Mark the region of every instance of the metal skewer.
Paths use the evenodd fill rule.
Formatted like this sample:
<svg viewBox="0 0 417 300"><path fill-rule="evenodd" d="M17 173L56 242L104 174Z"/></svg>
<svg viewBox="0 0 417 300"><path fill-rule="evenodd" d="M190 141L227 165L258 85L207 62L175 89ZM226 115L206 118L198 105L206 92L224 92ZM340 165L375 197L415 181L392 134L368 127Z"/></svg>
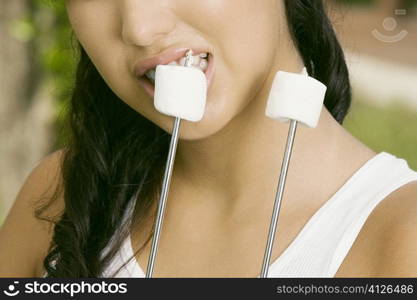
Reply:
<svg viewBox="0 0 417 300"><path fill-rule="evenodd" d="M288 136L287 138L286 147L282 163L278 186L273 209L267 242L261 271L260 278L266 278L268 274L269 267L277 225L281 204L285 187L286 180L287 174L292 152L292 149L295 137L298 122L295 120L291 120Z"/></svg>
<svg viewBox="0 0 417 300"><path fill-rule="evenodd" d="M168 195L171 180L175 157L178 142L178 138L181 121L180 117L176 117L174 121L173 129L165 171L163 180L163 184L159 202L155 224L155 232L152 239L152 244L148 261L147 269L146 274L146 278L152 278L156 257L160 235L162 227L166 203ZM191 48L186 54L186 58L183 66L190 67L193 63L192 52Z"/></svg>

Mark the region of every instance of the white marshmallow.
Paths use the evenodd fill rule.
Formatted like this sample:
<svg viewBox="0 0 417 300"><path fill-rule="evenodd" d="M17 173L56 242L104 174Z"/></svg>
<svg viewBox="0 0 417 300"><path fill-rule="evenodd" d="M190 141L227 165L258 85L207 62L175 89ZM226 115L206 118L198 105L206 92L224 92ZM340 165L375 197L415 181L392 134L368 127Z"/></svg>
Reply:
<svg viewBox="0 0 417 300"><path fill-rule="evenodd" d="M269 96L265 113L269 117L284 122L290 121L290 119L298 121L307 126L313 128L317 126L320 116L327 87L319 81L307 75L307 72L304 68L301 74L278 71L275 76Z"/></svg>
<svg viewBox="0 0 417 300"><path fill-rule="evenodd" d="M158 65L156 69L155 84L154 103L155 108L160 112L170 116L178 117L190 121L200 121L203 117L205 109L207 92L207 82L205 74L199 69L191 67L166 65Z"/></svg>

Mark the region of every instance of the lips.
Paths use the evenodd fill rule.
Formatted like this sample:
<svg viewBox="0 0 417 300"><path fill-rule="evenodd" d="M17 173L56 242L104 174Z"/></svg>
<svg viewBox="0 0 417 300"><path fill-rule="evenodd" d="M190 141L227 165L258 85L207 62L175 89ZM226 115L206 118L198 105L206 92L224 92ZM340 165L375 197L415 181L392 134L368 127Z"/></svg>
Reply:
<svg viewBox="0 0 417 300"><path fill-rule="evenodd" d="M146 59L138 62L134 67L134 73L139 82L139 83L152 98L154 97L154 85L148 80L144 74L150 69L154 68L158 65L166 65L171 62L176 61L185 56L186 53L190 48L171 48L157 56ZM214 73L214 59L211 53L203 49L199 49L191 48L193 50L193 55L197 55L203 53L209 53L208 60L208 66L205 72L205 76L206 74L208 90L211 85Z"/></svg>
<svg viewBox="0 0 417 300"><path fill-rule="evenodd" d="M189 48L171 48L158 55L142 60L138 62L134 65L134 72L137 77L141 77L145 74L147 70L154 68L158 65L165 65L171 62L176 61L185 56L186 52L191 48ZM202 49L197 49L192 48L194 56L199 54L209 52Z"/></svg>

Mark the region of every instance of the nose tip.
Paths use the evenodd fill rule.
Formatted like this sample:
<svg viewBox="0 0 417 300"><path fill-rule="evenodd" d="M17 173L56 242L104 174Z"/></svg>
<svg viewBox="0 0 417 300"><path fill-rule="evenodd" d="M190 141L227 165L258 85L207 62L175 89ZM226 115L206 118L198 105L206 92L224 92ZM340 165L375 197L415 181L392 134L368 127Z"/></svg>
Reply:
<svg viewBox="0 0 417 300"><path fill-rule="evenodd" d="M122 31L122 33L123 41L127 44L131 45L144 46L149 46L154 43L154 42L157 38L159 36L163 35L163 33L158 33L152 32L147 29L141 28L136 27L136 28L129 26L125 26Z"/></svg>
<svg viewBox="0 0 417 300"><path fill-rule="evenodd" d="M127 44L139 46L148 46L154 43L154 41L166 35L174 29L175 23L172 16L155 6L150 6L150 1L146 1L146 5L139 5L137 1L135 6L125 7L122 17L122 32L121 32L123 41Z"/></svg>

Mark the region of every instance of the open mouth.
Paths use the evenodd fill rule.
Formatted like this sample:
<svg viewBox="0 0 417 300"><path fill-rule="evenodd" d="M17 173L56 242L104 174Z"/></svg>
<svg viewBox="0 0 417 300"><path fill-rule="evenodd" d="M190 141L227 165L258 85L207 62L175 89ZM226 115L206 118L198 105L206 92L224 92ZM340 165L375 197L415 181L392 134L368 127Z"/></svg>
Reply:
<svg viewBox="0 0 417 300"><path fill-rule="evenodd" d="M210 87L213 76L213 72L214 62L213 57L211 53L206 53L206 57L200 57L202 58L190 67L198 68L202 70L206 76L208 89ZM145 74L138 79L140 84L144 87L145 91L152 97L154 97L155 86L154 82L155 74L155 69L151 69L153 70L148 70ZM183 64L182 58L179 62L173 62L168 65L177 65L179 66Z"/></svg>

